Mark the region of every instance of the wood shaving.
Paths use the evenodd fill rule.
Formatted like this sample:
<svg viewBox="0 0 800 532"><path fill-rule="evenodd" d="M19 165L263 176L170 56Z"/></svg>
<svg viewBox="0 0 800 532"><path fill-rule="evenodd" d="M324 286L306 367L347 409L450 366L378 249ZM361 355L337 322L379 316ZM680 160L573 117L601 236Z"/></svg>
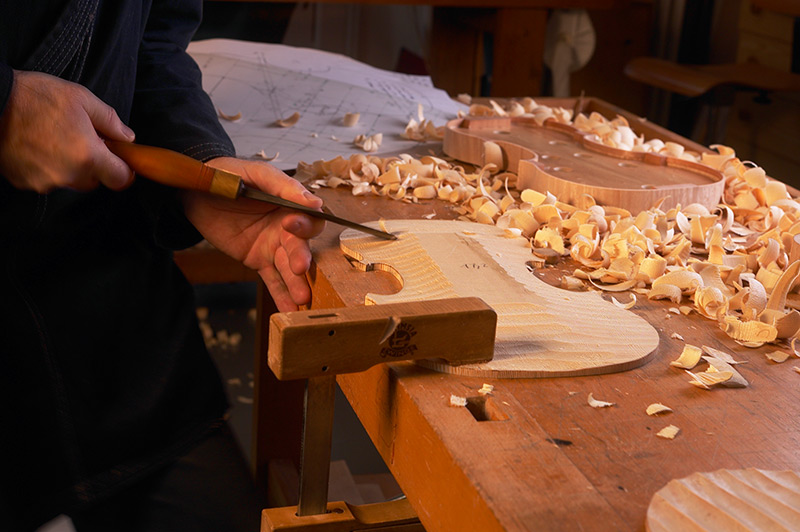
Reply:
<svg viewBox="0 0 800 532"><path fill-rule="evenodd" d="M282 119L276 120L275 124L280 127L286 128L294 126L299 120L300 116L299 112L294 112L290 117Z"/></svg>
<svg viewBox="0 0 800 532"><path fill-rule="evenodd" d="M709 390L716 385L722 384L729 380L733 377L733 373L728 371L722 372L717 371L711 368L709 370L697 373L693 373L687 370L685 371L693 378L689 382L691 384L704 389Z"/></svg>
<svg viewBox="0 0 800 532"><path fill-rule="evenodd" d="M615 405L615 403L598 400L594 398L592 393L588 393L588 403L590 407L597 408L601 408L610 407Z"/></svg>
<svg viewBox="0 0 800 532"><path fill-rule="evenodd" d="M630 294L630 301L626 303L622 303L612 296L612 300L613 304L622 309L628 310L634 307L637 301L635 294Z"/></svg>
<svg viewBox="0 0 800 532"><path fill-rule="evenodd" d="M789 357L789 353L782 351L776 350L765 354L766 358L771 361L777 363L782 363L786 361Z"/></svg>
<svg viewBox="0 0 800 532"><path fill-rule="evenodd" d="M792 369L797 373L800 374L800 367L795 366L794 365Z"/></svg>
<svg viewBox="0 0 800 532"><path fill-rule="evenodd" d="M675 438L680 431L678 427L673 425L669 425L659 431L656 436L666 439L670 439L671 440Z"/></svg>
<svg viewBox="0 0 800 532"><path fill-rule="evenodd" d="M726 352L713 348L709 346L703 345L701 348L703 352L711 356L724 361L729 364L733 365L745 363L747 361L736 361L732 355Z"/></svg>
<svg viewBox="0 0 800 532"><path fill-rule="evenodd" d="M401 136L407 139L421 142L429 140L442 140L444 136L444 126L436 127L431 121L424 119L423 108L422 104L418 104L416 119L411 117Z"/></svg>
<svg viewBox="0 0 800 532"><path fill-rule="evenodd" d="M684 341L684 340L683 336L676 332L675 332L671 334L670 338L675 339L682 341Z"/></svg>
<svg viewBox="0 0 800 532"><path fill-rule="evenodd" d="M678 359L670 362L670 365L676 367L684 369L692 369L701 361L702 351L700 348L690 344L685 344L685 345Z"/></svg>
<svg viewBox="0 0 800 532"><path fill-rule="evenodd" d="M479 394L483 395L487 395L492 393L494 389L494 385L484 383L480 389L478 391Z"/></svg>
<svg viewBox="0 0 800 532"><path fill-rule="evenodd" d="M669 407L660 403L654 403L647 406L646 411L647 415L651 416L660 415L658 414L670 413L674 411Z"/></svg>
<svg viewBox="0 0 800 532"><path fill-rule="evenodd" d="M732 375L719 383L722 385L728 387L734 387L738 388L743 387L747 387L749 383L734 367L723 360L710 356L703 356L703 359L709 364L710 368L705 373L710 373L725 374L729 373Z"/></svg>
<svg viewBox="0 0 800 532"><path fill-rule="evenodd" d="M357 135L352 143L361 148L366 152L374 152L378 150L382 142L383 137L382 133L376 133L376 134L369 136L362 134Z"/></svg>
<svg viewBox="0 0 800 532"><path fill-rule="evenodd" d="M623 117L606 118L596 113L574 115L570 110L540 105L530 97L503 106L491 101L490 105L472 104L468 113L474 116L523 116L541 125L547 120L567 124L588 135L591 141L622 149L679 158L706 165L722 173L726 182L721 204L713 210L695 204L663 210L659 201L647 210L635 214L612 206L597 205L593 198L585 195L569 205L546 191L515 190L516 176L493 163L471 171L454 162L433 156L415 158L405 154L382 158L367 154L298 165L297 178L310 179L319 186L352 187L353 194L382 196L393 200L411 202L428 199L450 203L462 219L499 226L512 237L530 239L532 249L547 248L555 252L551 261L569 257L580 265L572 276L604 291L647 290L648 299L670 301L669 313L688 315L694 313L720 324L721 329L741 346L754 347L795 337L800 331L800 313L790 307L789 294L797 291L800 263L789 261L796 234L800 234L800 199L791 197L786 186L769 178L761 168L740 160L729 146L711 145L713 152L698 154L677 144L638 136ZM419 106L403 136L421 141L430 129ZM578 289L578 283L565 276L561 282Z"/></svg>
<svg viewBox="0 0 800 532"><path fill-rule="evenodd" d="M360 117L360 113L346 113L342 120L344 127L353 127L357 125L359 121Z"/></svg>
<svg viewBox="0 0 800 532"><path fill-rule="evenodd" d="M271 156L266 155L266 153L262 150L258 152L253 156L266 160L267 161L273 161L277 159L279 155L279 152L276 152L275 155Z"/></svg>
<svg viewBox="0 0 800 532"><path fill-rule="evenodd" d="M219 109L217 110L219 118L221 118L225 120L235 122L241 119L242 117L241 111L233 115L229 115L224 113L220 110Z"/></svg>
<svg viewBox="0 0 800 532"><path fill-rule="evenodd" d="M459 407L465 407L467 404L467 399L464 397L458 396L454 394L450 396L449 402L450 406Z"/></svg>

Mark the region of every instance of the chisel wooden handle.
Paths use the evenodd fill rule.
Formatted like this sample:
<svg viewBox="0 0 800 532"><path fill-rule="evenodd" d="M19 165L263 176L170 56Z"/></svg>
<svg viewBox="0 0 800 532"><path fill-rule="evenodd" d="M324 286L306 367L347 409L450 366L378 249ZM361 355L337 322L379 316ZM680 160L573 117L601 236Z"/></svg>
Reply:
<svg viewBox="0 0 800 532"><path fill-rule="evenodd" d="M177 152L162 148L106 139L106 144L110 150L124 161L138 174L149 179L171 187L204 191L234 199L238 197L242 189L242 178L235 174L214 168L190 157Z"/></svg>
<svg viewBox="0 0 800 532"><path fill-rule="evenodd" d="M268 362L271 369L278 379L288 380L362 371L382 362L431 358L441 358L452 364L476 363L491 360L493 353L497 316L493 309L478 298L471 297L323 310L302 311L274 314L270 322Z"/></svg>

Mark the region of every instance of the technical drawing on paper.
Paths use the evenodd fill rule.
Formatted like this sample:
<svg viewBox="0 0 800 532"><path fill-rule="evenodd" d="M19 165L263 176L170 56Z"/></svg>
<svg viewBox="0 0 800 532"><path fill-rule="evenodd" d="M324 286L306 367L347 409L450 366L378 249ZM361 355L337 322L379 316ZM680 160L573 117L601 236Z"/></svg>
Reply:
<svg viewBox="0 0 800 532"><path fill-rule="evenodd" d="M379 155L408 152L419 153L420 143L400 137L410 117L416 118L418 105L422 105L426 119L432 120L438 126L455 117L462 106L452 100L442 91L434 88L428 77L404 75L380 70L336 54L282 46L216 40L193 43L188 49L203 71L203 86L218 110L227 115L241 113L242 118L236 121L221 120L234 143L239 157L252 157L263 150L266 156L280 155L273 163L283 169L295 168L299 160L307 162L364 152L352 143L358 134L384 134ZM274 124L277 120L291 116L296 111L301 118L293 127L283 128ZM355 127L345 127L342 122L345 113L360 113L360 120Z"/></svg>

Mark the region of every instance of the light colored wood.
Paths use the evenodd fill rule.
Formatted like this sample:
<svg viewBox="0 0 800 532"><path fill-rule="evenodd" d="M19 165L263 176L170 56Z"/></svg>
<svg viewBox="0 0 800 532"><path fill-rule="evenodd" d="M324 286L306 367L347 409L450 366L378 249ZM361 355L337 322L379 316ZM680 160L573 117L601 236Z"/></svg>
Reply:
<svg viewBox="0 0 800 532"><path fill-rule="evenodd" d="M498 380L438 373L413 363L380 364L364 372L337 376L337 382L428 532L449 532L453 530L510 531L568 530L641 532L652 495L670 481L702 470L733 469L800 470L800 418L796 415L798 376L791 363L773 364L763 356L776 346L748 350L736 344L712 321L695 314L684 316L667 312L673 303L640 299L632 311L658 329L661 340L649 363L625 372L575 378L513 379ZM393 294L402 288L393 274L378 270L364 272L352 266L339 249L340 228L329 226L312 244L315 262L310 273L314 309L363 305L366 293ZM695 345L710 345L749 362L737 367L751 384L749 388L702 390L688 384L688 376L668 364L680 354L685 342L671 336L676 333ZM341 188L317 191L332 212L360 221L401 218L418 219L435 212L437 220L458 218L450 203L435 201L408 204L377 197L356 197ZM449 406L451 393L477 400L483 382L496 385L490 399L503 415L477 417L469 408ZM559 286L560 277L576 267L572 262L535 270L545 282ZM671 406L673 413L658 418L645 415L645 408L655 401ZM670 423L682 428L675 441L655 437L655 433ZM585 402L588 394L617 404L613 408L593 409ZM692 145L691 141L671 133L657 137ZM623 335L627 332L618 327L612 334ZM654 124L642 121L641 126L657 128Z"/></svg>
<svg viewBox="0 0 800 532"><path fill-rule="evenodd" d="M795 471L766 471L752 468L741 470L721 470L704 473L695 473L685 478L673 480L654 495L647 512L646 529L650 532L708 532L763 531L786 532L800 529L800 477Z"/></svg>
<svg viewBox="0 0 800 532"><path fill-rule="evenodd" d="M670 303L640 300L632 310L658 329L661 339L651 362L626 372L576 378L512 379L499 380L438 373L413 363L380 364L364 372L337 376L336 380L428 532L460 530L510 531L547 530L642 531L646 512L653 494L671 480L700 471L747 468L800 470L800 418L796 414L798 376L789 363L770 364L763 355L776 346L748 350L737 345L711 321L694 314L687 316L670 314ZM310 273L315 309L363 305L366 293L392 294L401 288L393 274L379 270L363 272L352 266L339 250L340 229L332 226L312 242L315 262ZM684 342L671 337L676 332L688 342L720 348L749 363L737 367L752 385L744 389L701 390L688 384L686 374L668 365L681 352ZM435 211L437 219L458 217L449 204L435 201L407 204L383 198L356 197L338 188L318 191L330 210L362 222L403 217L418 219ZM449 406L450 394L478 398L477 390L487 382L495 385L491 401L504 415L481 421L467 408ZM546 283L558 285L560 277L576 265L562 264L537 270ZM643 411L652 402L662 402L675 410L664 417L648 417ZM682 428L675 440L658 439L654 434L669 423ZM586 404L587 395L617 403L613 408L593 409ZM619 327L612 334L626 334Z"/></svg>
<svg viewBox="0 0 800 532"><path fill-rule="evenodd" d="M343 253L359 262L359 268L388 271L400 281L402 289L393 295L366 294L366 303L374 304L456 297L479 297L494 309L498 316L494 358L487 363L452 366L428 360L419 363L443 372L486 377L543 377L596 374L624 370L644 364L658 344L658 334L647 322L605 300L596 292L571 292L548 285L534 275L528 265L533 259L527 240L521 237L506 238L502 229L470 222L426 220L391 220L384 222L387 229L399 238L395 241L383 241L348 230L341 234L340 243ZM470 334L466 325L454 336L442 340L456 343L461 335ZM624 336L611 334L621 328L627 332Z"/></svg>
<svg viewBox="0 0 800 532"><path fill-rule="evenodd" d="M670 208L678 204L700 203L712 209L719 203L724 186L724 180L719 172L699 163L655 154L628 151L609 147L590 140L588 136L570 126L547 120L541 127L529 118L493 118L459 119L449 122L445 130L444 151L451 157L478 165L497 162L491 155L487 156L485 146L487 140L496 144L502 149L502 167L518 174L517 189L530 188L555 194L560 201L575 203L585 194L589 194L600 204L621 207L635 213L648 209L664 198L663 208Z"/></svg>
<svg viewBox="0 0 800 532"><path fill-rule="evenodd" d="M303 311L275 314L271 317L269 365L275 375L282 380L289 380L362 371L376 364L390 361L438 358L456 364L488 360L492 357L497 316L490 306L479 299L472 297L455 298L340 309Z"/></svg>

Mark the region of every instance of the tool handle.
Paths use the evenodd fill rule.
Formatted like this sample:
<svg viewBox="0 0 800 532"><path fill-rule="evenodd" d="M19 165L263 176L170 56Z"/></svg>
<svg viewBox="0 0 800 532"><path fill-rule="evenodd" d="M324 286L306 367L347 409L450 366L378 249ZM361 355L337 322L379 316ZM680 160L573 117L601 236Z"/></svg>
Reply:
<svg viewBox="0 0 800 532"><path fill-rule="evenodd" d="M167 149L113 140L105 140L106 144L110 150L128 164L131 169L138 174L149 179L171 187L209 192L234 199L238 197L242 183L241 178L237 175L213 168L199 161L185 155Z"/></svg>
<svg viewBox="0 0 800 532"><path fill-rule="evenodd" d="M278 379L288 380L362 371L382 362L436 358L444 359L452 364L476 363L491 360L493 353L497 316L493 309L478 298L471 297L426 301L421 301L324 310L301 311L274 314L270 320L268 364Z"/></svg>

